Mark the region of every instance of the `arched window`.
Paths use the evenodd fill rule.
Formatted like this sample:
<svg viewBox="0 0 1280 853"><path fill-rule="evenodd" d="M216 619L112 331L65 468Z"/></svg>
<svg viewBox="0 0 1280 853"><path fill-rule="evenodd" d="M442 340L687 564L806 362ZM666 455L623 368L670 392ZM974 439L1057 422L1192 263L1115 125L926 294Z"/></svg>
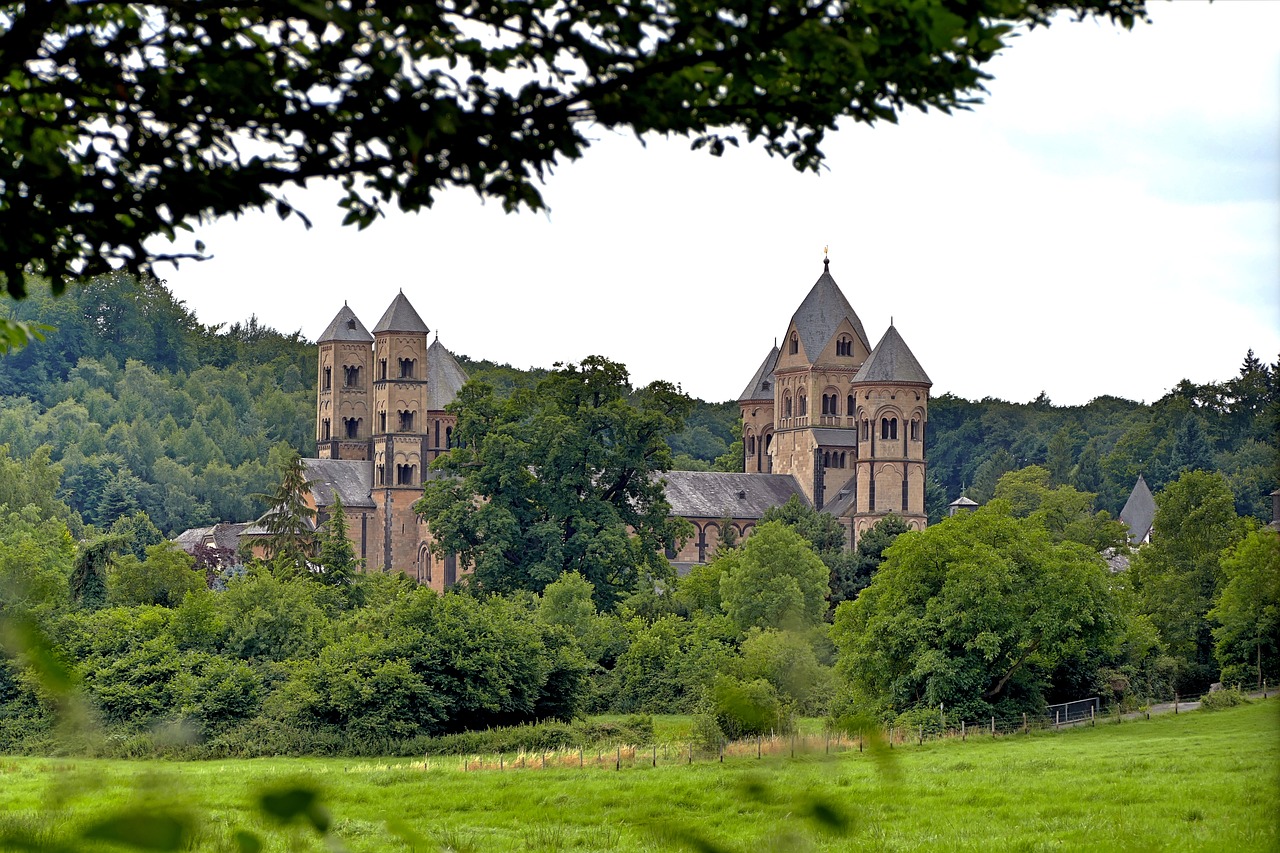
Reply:
<svg viewBox="0 0 1280 853"><path fill-rule="evenodd" d="M359 385L360 379L360 370L359 366L344 366L344 387L355 387Z"/></svg>
<svg viewBox="0 0 1280 853"><path fill-rule="evenodd" d="M831 455L829 451L823 451L823 468L831 468Z"/></svg>
<svg viewBox="0 0 1280 853"><path fill-rule="evenodd" d="M387 413L384 411L378 413L379 423L379 433L385 434L387 431Z"/></svg>
<svg viewBox="0 0 1280 853"><path fill-rule="evenodd" d="M453 447L452 436L452 427L446 427L445 433L446 447Z"/></svg>
<svg viewBox="0 0 1280 853"><path fill-rule="evenodd" d="M869 421L864 418L861 424L861 439L865 441L870 439Z"/></svg>
<svg viewBox="0 0 1280 853"><path fill-rule="evenodd" d="M846 467L846 452L842 451L839 456L839 467L843 469Z"/></svg>
<svg viewBox="0 0 1280 853"><path fill-rule="evenodd" d="M890 440L897 439L897 418L882 418L881 429L881 440Z"/></svg>
<svg viewBox="0 0 1280 853"><path fill-rule="evenodd" d="M385 465L376 465L376 485L385 485Z"/></svg>
<svg viewBox="0 0 1280 853"><path fill-rule="evenodd" d="M345 438L350 439L358 438L359 432L360 419L354 418L346 418L344 422Z"/></svg>
<svg viewBox="0 0 1280 853"><path fill-rule="evenodd" d="M837 356L846 357L852 357L852 341L848 338L843 336L837 340Z"/></svg>
<svg viewBox="0 0 1280 853"><path fill-rule="evenodd" d="M330 420L326 418L321 420L321 440L330 440Z"/></svg>
<svg viewBox="0 0 1280 853"><path fill-rule="evenodd" d="M414 412L401 410L398 414L398 431L403 432L411 432L414 428Z"/></svg>
<svg viewBox="0 0 1280 853"><path fill-rule="evenodd" d="M387 378L387 359L384 358L379 360L379 379L385 381Z"/></svg>
<svg viewBox="0 0 1280 853"><path fill-rule="evenodd" d="M912 418L910 425L910 437L912 441L919 441L919 427L920 423L918 418Z"/></svg>
<svg viewBox="0 0 1280 853"><path fill-rule="evenodd" d="M790 337L789 346L789 353L794 355L798 353L798 335L793 331Z"/></svg>
<svg viewBox="0 0 1280 853"><path fill-rule="evenodd" d="M807 402L807 395L802 393L798 395L797 414L798 417L807 417L808 413Z"/></svg>
<svg viewBox="0 0 1280 853"><path fill-rule="evenodd" d="M432 580L432 561L429 547L425 544L421 547L420 554L420 569L422 573L423 580L429 584Z"/></svg>
<svg viewBox="0 0 1280 853"><path fill-rule="evenodd" d="M792 400L789 393L783 398L783 417L788 418L792 417Z"/></svg>
<svg viewBox="0 0 1280 853"><path fill-rule="evenodd" d="M331 390L332 374L332 368L328 366L323 368L322 377L322 390L327 391Z"/></svg>
<svg viewBox="0 0 1280 853"><path fill-rule="evenodd" d="M408 358L401 358L399 361L399 378L414 378L415 360Z"/></svg>
<svg viewBox="0 0 1280 853"><path fill-rule="evenodd" d="M746 441L747 443L746 452L749 454L755 454L755 440L754 436L748 436Z"/></svg>
<svg viewBox="0 0 1280 853"><path fill-rule="evenodd" d="M855 402L854 395L851 394L847 396L846 407L846 415L852 418L855 414Z"/></svg>

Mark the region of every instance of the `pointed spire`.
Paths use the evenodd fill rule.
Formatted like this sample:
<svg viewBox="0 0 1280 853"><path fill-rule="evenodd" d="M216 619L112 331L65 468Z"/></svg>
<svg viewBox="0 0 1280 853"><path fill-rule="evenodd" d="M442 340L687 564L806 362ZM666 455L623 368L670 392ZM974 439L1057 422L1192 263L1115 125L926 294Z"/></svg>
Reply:
<svg viewBox="0 0 1280 853"><path fill-rule="evenodd" d="M824 265L824 272L813 286L793 315L789 326L796 329L805 354L812 364L835 334L842 321L847 320L864 347L870 351L870 344L861 321Z"/></svg>
<svg viewBox="0 0 1280 853"><path fill-rule="evenodd" d="M371 342L375 339L364 326L349 307L345 304L319 337L316 343L323 343L333 341L350 341Z"/></svg>
<svg viewBox="0 0 1280 853"><path fill-rule="evenodd" d="M904 382L931 385L931 381L895 327L891 325L852 380L852 383L875 382Z"/></svg>
<svg viewBox="0 0 1280 853"><path fill-rule="evenodd" d="M373 329L374 334L386 332L401 332L426 334L430 331L404 294L402 288Z"/></svg>

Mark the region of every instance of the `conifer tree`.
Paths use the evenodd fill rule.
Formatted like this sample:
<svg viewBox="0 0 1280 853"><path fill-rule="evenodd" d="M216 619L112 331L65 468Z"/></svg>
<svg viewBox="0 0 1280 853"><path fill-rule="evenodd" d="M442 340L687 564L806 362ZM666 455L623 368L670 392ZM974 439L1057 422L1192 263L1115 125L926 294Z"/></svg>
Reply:
<svg viewBox="0 0 1280 853"><path fill-rule="evenodd" d="M281 463L279 484L273 495L258 495L268 502L268 509L259 522L268 534L264 543L267 557L279 566L287 566L304 573L316 549L316 536L314 524L315 512L305 501L311 483L306 478L305 466L298 452L292 451Z"/></svg>
<svg viewBox="0 0 1280 853"><path fill-rule="evenodd" d="M347 535L347 528L344 508L339 496L335 495L329 518L325 525L325 531L320 548L319 563L325 569L319 579L331 585L342 586L350 584L353 574L359 569L359 562L355 555L354 547Z"/></svg>

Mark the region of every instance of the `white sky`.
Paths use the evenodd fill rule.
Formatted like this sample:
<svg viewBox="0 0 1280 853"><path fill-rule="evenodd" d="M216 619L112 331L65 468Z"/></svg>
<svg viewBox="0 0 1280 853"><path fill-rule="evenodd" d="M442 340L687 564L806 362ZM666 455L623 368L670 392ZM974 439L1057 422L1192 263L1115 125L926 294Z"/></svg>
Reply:
<svg viewBox="0 0 1280 853"><path fill-rule="evenodd" d="M709 401L735 399L820 272L823 245L831 247L831 270L876 344L892 319L934 382L933 393L1027 401L1043 389L1056 404L1083 403L1103 393L1152 402L1183 378L1201 382L1231 378L1249 347L1271 363L1280 349L1280 2L1175 3L1152 5L1153 23L1128 32L1095 21L1069 22L1025 35L993 64L988 103L957 115L909 113L899 126L846 126L826 143L828 170L806 175L756 149L731 149L722 159L692 151L684 138L647 140L601 132L582 160L560 166L543 190L552 212L508 214L463 189L444 193L430 212L392 217L363 232L340 227L335 188L288 194L316 223L312 229L255 213L197 229L216 258L157 271L204 323L233 322L254 313L267 325L315 339L346 300L370 328L400 288L453 352L529 368L600 354L627 365L636 384L664 378Z"/></svg>

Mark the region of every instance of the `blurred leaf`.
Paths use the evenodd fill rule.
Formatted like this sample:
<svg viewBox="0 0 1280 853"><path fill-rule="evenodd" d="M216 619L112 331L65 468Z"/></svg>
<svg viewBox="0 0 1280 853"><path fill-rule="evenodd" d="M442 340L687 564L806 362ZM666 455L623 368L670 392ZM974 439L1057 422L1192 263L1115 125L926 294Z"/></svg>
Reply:
<svg viewBox="0 0 1280 853"><path fill-rule="evenodd" d="M145 811L119 814L89 826L82 835L86 839L106 841L142 850L168 851L181 849L187 846L191 835L190 820L187 816L168 812Z"/></svg>
<svg viewBox="0 0 1280 853"><path fill-rule="evenodd" d="M809 808L808 813L811 819L833 834L843 835L848 833L851 828L851 820L836 805L815 798L808 804Z"/></svg>
<svg viewBox="0 0 1280 853"><path fill-rule="evenodd" d="M245 830L236 830L233 837L240 853L259 853L263 849L263 845L260 839L255 835Z"/></svg>
<svg viewBox="0 0 1280 853"><path fill-rule="evenodd" d="M262 810L282 823L288 823L303 816L319 833L324 834L330 829L331 821L329 813L319 802L319 793L313 789L300 785L273 792L265 793L260 797L260 806Z"/></svg>

